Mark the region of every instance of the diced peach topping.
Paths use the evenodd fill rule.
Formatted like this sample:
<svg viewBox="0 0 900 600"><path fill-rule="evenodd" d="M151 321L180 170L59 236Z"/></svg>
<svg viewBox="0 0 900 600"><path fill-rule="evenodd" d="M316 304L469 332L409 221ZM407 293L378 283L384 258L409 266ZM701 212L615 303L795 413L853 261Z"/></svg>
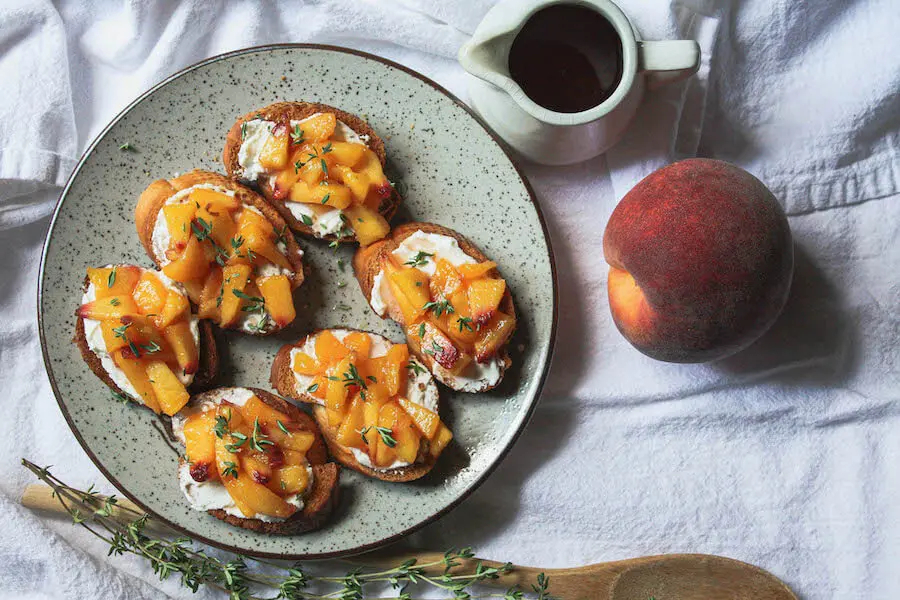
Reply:
<svg viewBox="0 0 900 600"><path fill-rule="evenodd" d="M398 310L407 334L408 344L429 363L433 362L455 375L461 375L475 362L483 363L497 355L513 333L516 324L514 316L503 313L500 308L507 293L506 282L496 274L496 263L488 261L472 264L454 265L440 256L429 255L426 260L434 264L434 273L430 276L421 270L422 264L416 257L402 264L392 257L382 263L382 271L391 294L392 315Z"/></svg>
<svg viewBox="0 0 900 600"><path fill-rule="evenodd" d="M379 156L362 143L353 143L334 139L337 122L334 113L321 113L291 127L280 123L274 126L260 151L259 162L273 180L272 193L274 200L301 203L311 206L325 206L344 211L345 224L338 237L346 237L352 232L361 245L365 246L386 236L390 228L379 210L383 202L394 194L393 187L385 176ZM301 221L311 227L313 219L307 216Z"/></svg>
<svg viewBox="0 0 900 600"><path fill-rule="evenodd" d="M93 285L96 299L101 299L112 296L130 295L142 273L141 268L125 265L120 266L99 268L87 268L89 282Z"/></svg>
<svg viewBox="0 0 900 600"><path fill-rule="evenodd" d="M165 305L168 293L168 290L161 280L152 272L146 271L141 275L133 291L132 295L141 313L145 315L158 315L162 310Z"/></svg>
<svg viewBox="0 0 900 600"><path fill-rule="evenodd" d="M129 266L102 269L88 269L88 276L96 292L102 289L115 289L121 295L107 296L81 306L75 313L80 317L100 321L100 330L106 350L123 373L142 401L155 412L172 415L179 411L188 400L189 394L175 373L195 374L199 365L199 352L190 327L190 305L187 298L178 290L167 287L155 272Z"/></svg>
<svg viewBox="0 0 900 600"><path fill-rule="evenodd" d="M283 328L296 317L292 297L293 281L286 275L278 275L263 285L264 295L253 272L270 264L293 273L294 269L285 252L286 225L279 230L254 207L243 205L238 197L207 188L195 188L185 202L163 206L163 214L169 230L170 242L165 254L168 261L162 268L164 274L184 285L190 299L198 305L201 318L214 320L224 327L234 326L239 320L246 304L234 296L233 290L244 293L246 287L260 298L253 306L253 312L264 313L265 317L258 322L265 324L274 323ZM156 306L157 299L142 289L135 297L143 314L166 313L159 318L163 326L183 309L180 304ZM240 265L240 272L247 271L243 284L227 280Z"/></svg>
<svg viewBox="0 0 900 600"><path fill-rule="evenodd" d="M417 461L422 439L429 439L438 433L441 422L437 414L408 399L408 371L411 367L408 345L395 343L383 351L376 351L371 336L364 332L349 332L340 337L328 329L316 334L312 340L315 356L300 352L294 354L293 369L300 377L315 377L304 393L325 406L329 428L333 428L336 441L342 446L366 451L375 466L389 466L396 460L411 464ZM310 379L303 379L305 386Z"/></svg>
<svg viewBox="0 0 900 600"><path fill-rule="evenodd" d="M286 497L305 492L309 485L306 456L315 439L315 433L300 430L299 425L287 415L270 407L254 395L242 407L224 401L214 408L208 408L189 415L184 424L187 460L191 466L191 475L196 481L218 480L222 482L235 504L246 518L261 514L282 518L290 517L296 511L296 507L285 501Z"/></svg>
<svg viewBox="0 0 900 600"><path fill-rule="evenodd" d="M275 275L271 276L258 278L256 282L270 316L280 326L285 326L293 321L296 316L292 295L291 283L286 275Z"/></svg>
<svg viewBox="0 0 900 600"><path fill-rule="evenodd" d="M181 382L166 363L158 360L148 361L146 372L158 402L163 412L171 416L178 412L188 402L190 395Z"/></svg>

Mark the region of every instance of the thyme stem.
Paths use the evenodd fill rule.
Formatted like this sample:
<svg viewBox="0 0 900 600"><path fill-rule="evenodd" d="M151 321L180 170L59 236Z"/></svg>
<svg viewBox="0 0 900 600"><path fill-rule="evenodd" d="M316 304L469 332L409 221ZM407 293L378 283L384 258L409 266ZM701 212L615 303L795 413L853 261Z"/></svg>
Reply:
<svg viewBox="0 0 900 600"><path fill-rule="evenodd" d="M409 559L389 569L365 572L365 568L354 569L342 577L308 575L299 562L289 566L268 560L232 555L230 560L220 559L194 547L194 542L188 538L152 537L145 529L150 520L147 514L118 504L115 496L104 497L94 491L92 486L85 491L69 486L49 472L49 467L42 468L23 458L21 463L53 490L53 495L76 523L109 545L109 555L132 554L146 559L161 581L174 574L180 575L182 585L195 592L203 585L226 592L231 600L364 600L363 586L371 584L388 584L398 592L397 596L376 598L375 600L415 600L406 589L417 586L428 586L449 592L454 600L472 600L480 598L502 598L506 600L524 600L526 593L514 586L502 594L472 595L471 587L513 571L513 566L508 563L499 567L486 567L479 561L473 570L467 568L464 573L450 570L462 565L461 560L472 559L474 555L470 548L445 552L443 559L417 564L415 559ZM548 592L549 580L542 572L528 594L538 600L553 600ZM247 561L279 570L278 575L248 570ZM278 592L275 596L256 596L256 587ZM323 593L318 590L307 589L310 584L335 588ZM425 570L442 566L443 574L427 574Z"/></svg>

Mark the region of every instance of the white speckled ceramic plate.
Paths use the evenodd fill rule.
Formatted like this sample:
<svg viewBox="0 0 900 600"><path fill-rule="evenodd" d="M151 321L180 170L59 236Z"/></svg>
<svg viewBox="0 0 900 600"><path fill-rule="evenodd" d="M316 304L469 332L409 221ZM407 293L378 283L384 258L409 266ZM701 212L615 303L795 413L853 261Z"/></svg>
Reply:
<svg viewBox="0 0 900 600"><path fill-rule="evenodd" d="M394 540L441 516L478 486L505 455L527 422L545 379L555 335L556 285L549 239L531 189L499 143L460 101L422 75L378 57L336 47L287 45L248 49L216 57L182 71L148 91L113 120L88 149L62 193L44 249L39 290L40 331L46 366L60 407L83 448L117 488L152 514L196 539L241 553L292 558L326 557L359 552ZM151 266L136 237L132 214L138 195L152 180L196 167L222 171L220 156L225 134L237 116L282 99L319 101L365 116L386 141L389 177L401 183L406 201L396 221L413 219L440 223L465 234L499 264L515 298L520 326L510 346L514 365L497 391L471 396L442 389L441 411L456 437L431 474L414 483L395 484L372 480L346 469L342 475L342 501L330 523L319 531L295 536L267 536L236 528L188 507L176 483L176 453L160 433L154 415L145 409L119 404L82 361L71 337L86 266L128 262ZM220 384L268 387L269 366L277 348L317 327L348 326L372 330L402 342L402 329L372 313L348 269L354 247L329 249L326 243L301 239L311 274L295 296L299 317L290 328L271 338L255 338L229 332L219 337L225 363ZM134 151L119 149L128 142Z"/></svg>

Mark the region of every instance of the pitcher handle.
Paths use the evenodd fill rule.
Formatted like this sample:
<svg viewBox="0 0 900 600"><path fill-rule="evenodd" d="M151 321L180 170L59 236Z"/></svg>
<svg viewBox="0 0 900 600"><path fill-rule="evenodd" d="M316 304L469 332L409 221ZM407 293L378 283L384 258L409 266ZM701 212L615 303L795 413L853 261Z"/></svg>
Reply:
<svg viewBox="0 0 900 600"><path fill-rule="evenodd" d="M674 83L685 79L696 73L700 65L700 46L695 40L669 40L665 41L638 41L639 70L647 73L653 84L660 85Z"/></svg>

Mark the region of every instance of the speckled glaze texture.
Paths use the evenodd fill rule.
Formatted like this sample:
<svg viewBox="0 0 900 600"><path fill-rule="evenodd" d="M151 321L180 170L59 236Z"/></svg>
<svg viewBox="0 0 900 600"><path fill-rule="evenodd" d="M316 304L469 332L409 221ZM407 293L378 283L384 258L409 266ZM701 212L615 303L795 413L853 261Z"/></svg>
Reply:
<svg viewBox="0 0 900 600"><path fill-rule="evenodd" d="M303 558L351 554L391 541L437 517L473 490L501 459L525 425L543 384L555 335L555 279L549 241L529 187L501 147L467 109L432 82L404 68L376 57L332 47L292 45L250 49L217 57L183 71L151 90L123 112L93 143L64 190L45 245L38 302L45 361L61 408L88 454L125 495L193 537L245 553ZM386 484L347 470L342 474L342 502L329 524L319 531L288 537L267 536L238 529L188 507L176 482L177 457L150 411L116 402L102 383L87 369L71 339L86 265L128 262L150 266L135 233L132 212L139 194L152 180L197 168L223 171L219 158L225 134L237 116L273 102L300 99L333 105L365 117L386 141L389 177L401 184L405 203L394 223L411 219L441 223L467 236L497 262L515 297L520 324L510 348L514 364L499 389L472 396L441 389L442 416L456 436L430 475L411 484ZM269 368L278 348L316 328L345 326L374 331L400 342L404 336L398 325L376 317L361 294L350 269L354 245L331 250L326 243L301 240L311 274L295 295L298 317L291 327L270 338L256 338L229 331L219 335L223 366L218 385L268 387ZM128 142L134 151L119 149Z"/></svg>

